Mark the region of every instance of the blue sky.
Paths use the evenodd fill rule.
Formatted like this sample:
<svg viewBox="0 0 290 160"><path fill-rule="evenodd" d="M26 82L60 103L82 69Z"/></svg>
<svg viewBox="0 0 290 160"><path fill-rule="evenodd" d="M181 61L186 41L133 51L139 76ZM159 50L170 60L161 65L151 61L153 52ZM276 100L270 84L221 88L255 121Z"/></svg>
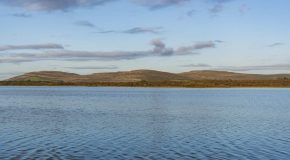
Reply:
<svg viewBox="0 0 290 160"><path fill-rule="evenodd" d="M0 35L0 79L4 79L9 77L27 72L46 70L64 71L85 74L100 72L119 71L141 69L150 69L173 72L180 72L194 70L221 70L251 73L290 73L290 39L290 19L289 0L184 0L42 0L0 0L0 14L1 20Z"/></svg>

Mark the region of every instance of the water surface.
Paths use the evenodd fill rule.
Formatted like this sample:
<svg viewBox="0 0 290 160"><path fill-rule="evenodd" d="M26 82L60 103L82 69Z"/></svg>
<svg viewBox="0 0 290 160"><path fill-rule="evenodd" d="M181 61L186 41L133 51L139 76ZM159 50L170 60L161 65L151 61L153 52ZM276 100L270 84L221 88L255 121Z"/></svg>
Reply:
<svg viewBox="0 0 290 160"><path fill-rule="evenodd" d="M132 88L98 88L76 87L0 87L0 160L17 159L109 159L230 159L290 159L290 89L186 89Z"/></svg>

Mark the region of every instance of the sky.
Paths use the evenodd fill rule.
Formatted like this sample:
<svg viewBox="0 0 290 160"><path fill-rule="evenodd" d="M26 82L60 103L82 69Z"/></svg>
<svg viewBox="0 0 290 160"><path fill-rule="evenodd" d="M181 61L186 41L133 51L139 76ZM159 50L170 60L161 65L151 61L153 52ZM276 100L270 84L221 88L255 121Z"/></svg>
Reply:
<svg viewBox="0 0 290 160"><path fill-rule="evenodd" d="M177 73L193 70L219 70L246 73L272 74L279 73L290 73L290 18L290 0L247 0L0 0L0 79L4 79L32 71L62 71L83 74L134 70L141 69L150 69Z"/></svg>

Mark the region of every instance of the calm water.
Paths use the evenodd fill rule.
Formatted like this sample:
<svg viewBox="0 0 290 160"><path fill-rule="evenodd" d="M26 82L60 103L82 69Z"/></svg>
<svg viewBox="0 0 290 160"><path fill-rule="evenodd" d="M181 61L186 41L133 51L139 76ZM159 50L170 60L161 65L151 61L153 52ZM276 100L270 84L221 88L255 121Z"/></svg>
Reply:
<svg viewBox="0 0 290 160"><path fill-rule="evenodd" d="M0 160L13 159L154 159L158 160L165 159L281 159L290 160L290 89L159 89L137 88L107 88L63 87L0 87Z"/></svg>

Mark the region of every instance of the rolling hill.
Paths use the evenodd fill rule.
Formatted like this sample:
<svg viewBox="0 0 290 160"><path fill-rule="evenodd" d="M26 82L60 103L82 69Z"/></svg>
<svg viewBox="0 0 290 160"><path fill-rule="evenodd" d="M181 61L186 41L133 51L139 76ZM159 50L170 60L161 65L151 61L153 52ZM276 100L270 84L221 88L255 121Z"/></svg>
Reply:
<svg viewBox="0 0 290 160"><path fill-rule="evenodd" d="M290 79L290 74L263 75L257 74L248 74L220 71L202 70L204 71L193 71L181 73L174 73L164 72L152 70L134 70L132 71L114 72L100 73L96 73L88 75L81 75L72 73L52 71L48 71L32 72L11 78L5 81L22 81L27 82L25 81L36 82L135 82L146 81L150 82L167 81L184 81L207 80L240 80L238 81L245 80L273 80Z"/></svg>
<svg viewBox="0 0 290 160"><path fill-rule="evenodd" d="M256 74L248 74L231 72L223 71L201 70L203 71L193 71L181 73L179 75L186 77L192 80L275 80L287 78L290 78L290 74L274 74L270 75Z"/></svg>

